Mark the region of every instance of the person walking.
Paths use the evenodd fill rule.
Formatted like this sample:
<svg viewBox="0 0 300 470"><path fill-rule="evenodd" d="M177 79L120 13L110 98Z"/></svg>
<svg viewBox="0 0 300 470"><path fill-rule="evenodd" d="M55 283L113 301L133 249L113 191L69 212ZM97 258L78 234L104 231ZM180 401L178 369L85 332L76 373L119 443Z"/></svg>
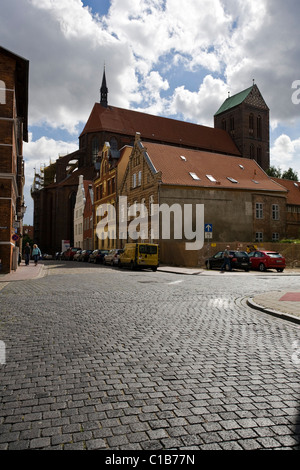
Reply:
<svg viewBox="0 0 300 470"><path fill-rule="evenodd" d="M27 242L25 247L24 249L25 261L25 265L28 266L30 261L30 257L31 249L29 243L30 242Z"/></svg>
<svg viewBox="0 0 300 470"><path fill-rule="evenodd" d="M231 265L230 257L230 253L229 251L230 247L228 244L224 252L223 257L224 255L224 260L223 264L221 268L221 273L224 273L224 270L226 270L227 265L230 272L232 270Z"/></svg>
<svg viewBox="0 0 300 470"><path fill-rule="evenodd" d="M34 244L33 247L32 253L34 260L35 266L37 265L39 257L41 256L41 252L38 246L36 245L38 244Z"/></svg>

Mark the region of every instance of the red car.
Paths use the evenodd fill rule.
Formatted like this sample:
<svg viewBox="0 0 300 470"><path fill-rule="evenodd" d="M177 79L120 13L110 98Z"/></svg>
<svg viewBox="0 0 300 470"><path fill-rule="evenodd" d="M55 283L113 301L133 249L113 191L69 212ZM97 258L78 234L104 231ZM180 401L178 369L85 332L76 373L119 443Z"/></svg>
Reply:
<svg viewBox="0 0 300 470"><path fill-rule="evenodd" d="M82 249L74 247L73 248L69 248L66 252L63 253L62 258L62 259L67 260L72 260L76 252Z"/></svg>
<svg viewBox="0 0 300 470"><path fill-rule="evenodd" d="M259 250L249 253L252 269L259 269L260 271L264 271L267 269L276 269L278 273L283 271L286 266L286 262L284 257L278 252L266 251Z"/></svg>

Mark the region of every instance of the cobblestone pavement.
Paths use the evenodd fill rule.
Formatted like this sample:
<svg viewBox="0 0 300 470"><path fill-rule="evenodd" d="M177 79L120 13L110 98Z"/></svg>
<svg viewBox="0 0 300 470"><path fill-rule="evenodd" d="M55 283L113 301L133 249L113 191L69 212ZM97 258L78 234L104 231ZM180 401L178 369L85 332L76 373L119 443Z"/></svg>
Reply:
<svg viewBox="0 0 300 470"><path fill-rule="evenodd" d="M246 303L247 296L270 290L298 287L298 276L262 275L184 276L163 272L135 272L72 262L53 262L47 263L47 276L38 279L5 283L0 290L0 339L5 345L5 363L0 366L0 449L73 449L148 450L177 449L181 450L218 449L299 449L300 435L300 331L299 326L252 309Z"/></svg>

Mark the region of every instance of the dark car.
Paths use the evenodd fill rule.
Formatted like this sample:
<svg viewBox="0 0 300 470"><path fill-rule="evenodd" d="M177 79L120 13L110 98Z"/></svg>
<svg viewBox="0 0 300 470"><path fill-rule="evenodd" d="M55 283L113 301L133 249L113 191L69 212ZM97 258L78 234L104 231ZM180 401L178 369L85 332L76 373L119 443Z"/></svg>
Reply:
<svg viewBox="0 0 300 470"><path fill-rule="evenodd" d="M250 258L246 252L242 251L237 251L229 250L231 265L231 269L241 269L245 271L249 271L251 266ZM221 269L224 262L224 252L220 251L205 261L205 266L206 264L207 269Z"/></svg>
<svg viewBox="0 0 300 470"><path fill-rule="evenodd" d="M88 261L97 264L95 263L99 263L103 264L104 260L104 256L108 254L109 250L96 249L90 254L89 259Z"/></svg>
<svg viewBox="0 0 300 470"><path fill-rule="evenodd" d="M80 261L87 262L91 253L92 253L92 250L82 250L79 256L78 257L77 261Z"/></svg>
<svg viewBox="0 0 300 470"><path fill-rule="evenodd" d="M251 269L257 269L261 271L265 271L267 269L276 269L277 272L282 272L286 266L286 262L284 257L280 253L272 251L264 251L259 250L249 253L249 255L251 262Z"/></svg>

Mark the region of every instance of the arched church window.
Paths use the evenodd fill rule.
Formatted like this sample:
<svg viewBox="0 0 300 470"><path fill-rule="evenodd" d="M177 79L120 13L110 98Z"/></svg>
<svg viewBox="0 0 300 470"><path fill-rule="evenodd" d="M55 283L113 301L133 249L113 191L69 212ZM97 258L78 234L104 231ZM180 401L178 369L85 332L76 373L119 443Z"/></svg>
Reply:
<svg viewBox="0 0 300 470"><path fill-rule="evenodd" d="M99 148L99 141L97 137L94 137L92 140L92 161L95 162L96 162L98 156Z"/></svg>
<svg viewBox="0 0 300 470"><path fill-rule="evenodd" d="M261 167L262 165L262 148L259 146L257 149L257 162Z"/></svg>
<svg viewBox="0 0 300 470"><path fill-rule="evenodd" d="M250 158L253 159L255 158L255 149L253 144L251 144L250 147Z"/></svg>
<svg viewBox="0 0 300 470"><path fill-rule="evenodd" d="M0 81L0 104L6 104L6 89L5 82L1 80Z"/></svg>
<svg viewBox="0 0 300 470"><path fill-rule="evenodd" d="M262 137L262 121L261 116L258 116L257 119L257 137L260 138Z"/></svg>
<svg viewBox="0 0 300 470"><path fill-rule="evenodd" d="M222 128L225 132L226 130L226 126L227 128L226 123L226 119L222 119Z"/></svg>
<svg viewBox="0 0 300 470"><path fill-rule="evenodd" d="M254 132L254 117L252 113L249 116L249 135L252 136L253 136Z"/></svg>
<svg viewBox="0 0 300 470"><path fill-rule="evenodd" d="M230 132L233 136L235 129L235 125L234 118L232 115L230 118Z"/></svg>
<svg viewBox="0 0 300 470"><path fill-rule="evenodd" d="M110 146L111 150L118 150L118 142L116 138L114 137L113 136L110 140Z"/></svg>

